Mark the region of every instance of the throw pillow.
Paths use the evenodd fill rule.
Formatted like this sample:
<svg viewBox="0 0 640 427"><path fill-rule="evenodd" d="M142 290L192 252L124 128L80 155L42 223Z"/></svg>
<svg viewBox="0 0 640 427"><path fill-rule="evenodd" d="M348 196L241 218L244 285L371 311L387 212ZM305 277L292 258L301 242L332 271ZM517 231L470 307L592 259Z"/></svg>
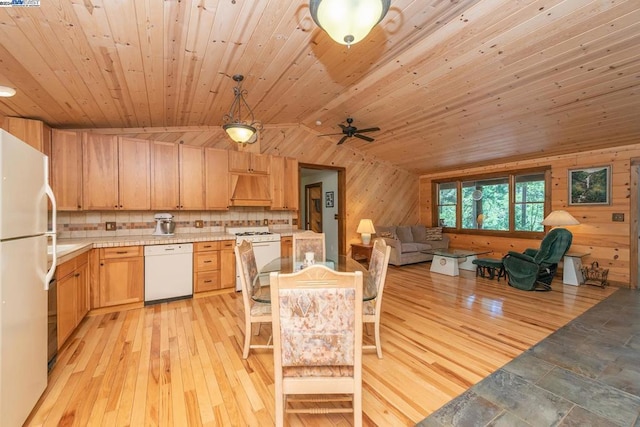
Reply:
<svg viewBox="0 0 640 427"><path fill-rule="evenodd" d="M398 226L396 229L396 234L401 242L406 243L410 243L414 241L410 226Z"/></svg>
<svg viewBox="0 0 640 427"><path fill-rule="evenodd" d="M383 238L389 238L394 239L395 237L392 233L387 231L384 231L379 233L379 236Z"/></svg>
<svg viewBox="0 0 640 427"><path fill-rule="evenodd" d="M397 238L395 233L396 227L394 226L381 226L377 225L375 226L376 234L379 237L384 237L393 239Z"/></svg>
<svg viewBox="0 0 640 427"><path fill-rule="evenodd" d="M426 228L426 236L425 240L430 241L438 241L442 240L442 227L433 227L429 228Z"/></svg>

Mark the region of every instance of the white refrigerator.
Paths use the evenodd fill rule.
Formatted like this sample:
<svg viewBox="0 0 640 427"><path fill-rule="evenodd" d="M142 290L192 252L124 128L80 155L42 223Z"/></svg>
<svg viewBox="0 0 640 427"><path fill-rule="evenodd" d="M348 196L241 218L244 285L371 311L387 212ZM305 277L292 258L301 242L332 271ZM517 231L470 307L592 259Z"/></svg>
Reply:
<svg viewBox="0 0 640 427"><path fill-rule="evenodd" d="M55 201L48 183L48 165L46 156L7 132L0 130L0 259L1 263L0 280L0 426L6 427L21 426L28 416L47 386L47 295L48 285L55 269L55 261L48 271L47 250L49 235L55 244ZM52 230L48 229L47 198L52 199Z"/></svg>

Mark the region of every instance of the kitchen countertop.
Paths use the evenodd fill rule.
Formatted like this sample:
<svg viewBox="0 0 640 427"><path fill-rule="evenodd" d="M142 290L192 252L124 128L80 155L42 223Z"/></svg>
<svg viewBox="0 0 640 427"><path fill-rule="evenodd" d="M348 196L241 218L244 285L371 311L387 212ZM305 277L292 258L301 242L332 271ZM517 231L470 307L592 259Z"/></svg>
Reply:
<svg viewBox="0 0 640 427"><path fill-rule="evenodd" d="M120 247L127 246L144 246L166 244L173 244L209 241L235 240L235 235L224 232L216 233L177 233L172 236L154 236L149 234L141 235L119 236L109 236L63 239L57 239L58 250L57 251L57 264L59 265L77 256L94 248ZM302 230L287 228L285 229L273 229L272 232L280 234L282 236L290 236ZM51 263L51 255L49 259Z"/></svg>

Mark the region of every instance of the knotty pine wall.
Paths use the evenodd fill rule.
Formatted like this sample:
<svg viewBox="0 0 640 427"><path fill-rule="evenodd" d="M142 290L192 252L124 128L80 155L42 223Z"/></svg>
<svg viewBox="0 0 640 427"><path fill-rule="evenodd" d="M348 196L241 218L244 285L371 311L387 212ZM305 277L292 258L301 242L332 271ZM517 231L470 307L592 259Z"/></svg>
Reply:
<svg viewBox="0 0 640 427"><path fill-rule="evenodd" d="M568 155L546 157L535 160L508 163L499 165L421 176L419 186L420 221L430 225L432 218L432 180L437 179L463 176L541 166L550 166L552 173L552 210L565 209L580 221L580 225L567 227L573 234L572 252L591 253L588 257L583 258L583 264L589 264L594 261L598 261L600 267L609 268L609 280L613 286L635 286L635 281L630 282L631 276L637 274L635 259L630 259L631 234L637 234L637 218L631 218L631 214L637 215L636 209L632 209L631 201L638 198L631 196L631 191L638 191L631 176L631 164L634 159L640 159L640 144L617 148L589 151ZM568 206L568 169L601 165L612 165L612 183L611 206ZM461 234L450 234L452 248L490 248L494 252L489 256L499 258L511 250L521 251L528 247L538 248L540 240L507 238ZM612 222L612 213L624 213L624 222Z"/></svg>

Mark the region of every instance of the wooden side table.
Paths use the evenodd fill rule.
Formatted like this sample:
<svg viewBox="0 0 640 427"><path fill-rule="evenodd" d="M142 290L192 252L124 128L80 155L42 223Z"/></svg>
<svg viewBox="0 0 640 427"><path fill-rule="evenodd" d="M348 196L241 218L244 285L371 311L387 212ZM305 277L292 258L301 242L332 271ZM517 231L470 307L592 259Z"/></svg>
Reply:
<svg viewBox="0 0 640 427"><path fill-rule="evenodd" d="M368 264L369 263L373 247L372 244L365 245L360 243L361 244L351 244L351 255L353 259L360 262L364 261Z"/></svg>

